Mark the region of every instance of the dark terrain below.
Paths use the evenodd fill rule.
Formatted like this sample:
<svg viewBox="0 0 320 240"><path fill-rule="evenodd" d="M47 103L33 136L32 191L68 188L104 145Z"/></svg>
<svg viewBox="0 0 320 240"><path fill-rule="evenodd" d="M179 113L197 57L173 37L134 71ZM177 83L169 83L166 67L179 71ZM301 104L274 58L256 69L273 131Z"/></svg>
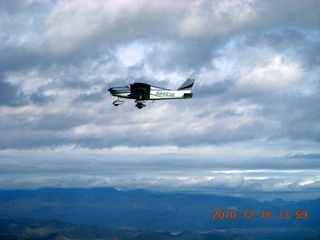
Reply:
<svg viewBox="0 0 320 240"><path fill-rule="evenodd" d="M299 201L286 201L279 199L261 202L253 199L226 197L210 195L171 193L155 193L143 190L119 191L113 188L71 189L48 189L33 190L0 190L0 199L1 239L124 239L320 239L320 199ZM217 214L212 213L215 209ZM218 219L213 219L214 215Z"/></svg>
<svg viewBox="0 0 320 240"><path fill-rule="evenodd" d="M264 240L268 239L279 240L299 239L304 240L313 240L320 239L319 230L318 232L313 229L290 229L284 228L248 229L226 229L214 230L203 233L192 231L183 231L180 233L173 234L169 232L151 232L148 230L137 231L121 230L112 230L94 226L70 224L55 220L49 221L39 221L23 218L25 219L0 220L0 239L3 240L104 240L175 240L209 240L213 239L220 240L227 240L231 239L242 240Z"/></svg>

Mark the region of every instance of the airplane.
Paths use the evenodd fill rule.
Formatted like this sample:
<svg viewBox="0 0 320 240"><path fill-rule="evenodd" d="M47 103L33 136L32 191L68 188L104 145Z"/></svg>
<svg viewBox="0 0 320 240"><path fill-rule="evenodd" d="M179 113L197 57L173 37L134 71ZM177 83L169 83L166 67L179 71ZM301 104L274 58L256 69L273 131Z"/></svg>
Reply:
<svg viewBox="0 0 320 240"><path fill-rule="evenodd" d="M193 94L191 92L193 85L196 80L189 78L176 90L172 90L160 87L153 86L145 83L136 82L128 85L124 87L110 87L108 90L112 96L118 97L118 99L112 103L114 106L118 106L126 102L120 98L135 99L136 106L139 110L146 106L144 103L149 100L155 101L156 100L166 100L185 99L192 98Z"/></svg>

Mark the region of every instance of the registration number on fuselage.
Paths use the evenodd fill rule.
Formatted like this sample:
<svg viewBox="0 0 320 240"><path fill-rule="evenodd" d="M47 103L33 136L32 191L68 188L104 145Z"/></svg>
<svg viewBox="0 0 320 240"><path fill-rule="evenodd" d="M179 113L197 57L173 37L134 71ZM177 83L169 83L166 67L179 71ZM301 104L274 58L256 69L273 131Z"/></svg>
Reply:
<svg viewBox="0 0 320 240"><path fill-rule="evenodd" d="M156 94L157 96L166 97L174 97L175 95L175 93L173 92L161 91L157 91Z"/></svg>

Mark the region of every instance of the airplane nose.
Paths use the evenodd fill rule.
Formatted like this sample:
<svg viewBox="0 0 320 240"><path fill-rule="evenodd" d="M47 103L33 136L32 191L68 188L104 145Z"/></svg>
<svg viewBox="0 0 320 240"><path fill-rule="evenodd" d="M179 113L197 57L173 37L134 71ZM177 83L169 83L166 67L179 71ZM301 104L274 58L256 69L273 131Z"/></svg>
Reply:
<svg viewBox="0 0 320 240"><path fill-rule="evenodd" d="M113 89L111 87L107 90L110 92L110 96L112 96L113 92Z"/></svg>

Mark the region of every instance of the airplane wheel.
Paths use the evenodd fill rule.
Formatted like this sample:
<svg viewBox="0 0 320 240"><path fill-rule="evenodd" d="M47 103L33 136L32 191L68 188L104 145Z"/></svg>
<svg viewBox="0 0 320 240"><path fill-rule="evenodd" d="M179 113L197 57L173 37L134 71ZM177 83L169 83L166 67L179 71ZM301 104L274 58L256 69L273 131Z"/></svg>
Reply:
<svg viewBox="0 0 320 240"><path fill-rule="evenodd" d="M139 109L141 109L147 105L139 103L135 105L137 106L136 107Z"/></svg>

